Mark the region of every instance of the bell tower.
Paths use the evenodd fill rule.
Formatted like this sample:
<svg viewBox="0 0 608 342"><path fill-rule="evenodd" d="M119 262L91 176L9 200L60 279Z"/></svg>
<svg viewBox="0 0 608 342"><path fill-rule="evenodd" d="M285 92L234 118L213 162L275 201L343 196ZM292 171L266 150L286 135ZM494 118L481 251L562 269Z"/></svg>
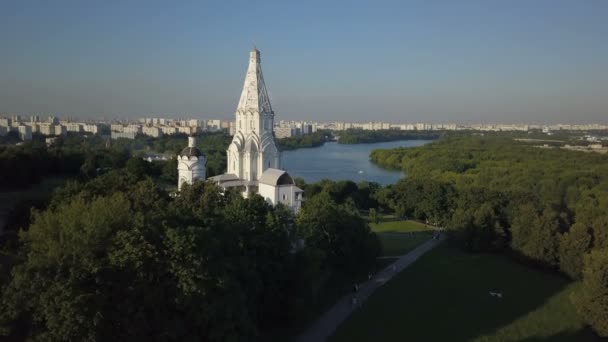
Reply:
<svg viewBox="0 0 608 342"><path fill-rule="evenodd" d="M273 131L274 113L272 109L262 73L260 51L254 47L249 53L249 63L241 95L235 114L235 134L227 152L228 173L236 175L241 179L256 181L267 168L280 168L280 156L274 140Z"/></svg>

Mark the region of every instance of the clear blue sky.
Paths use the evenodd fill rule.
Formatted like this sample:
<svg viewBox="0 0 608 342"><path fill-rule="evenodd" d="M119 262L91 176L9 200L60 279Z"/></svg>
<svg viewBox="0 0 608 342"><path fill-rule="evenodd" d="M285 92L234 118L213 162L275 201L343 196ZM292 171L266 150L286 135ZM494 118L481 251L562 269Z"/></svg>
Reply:
<svg viewBox="0 0 608 342"><path fill-rule="evenodd" d="M232 118L241 89L252 42L261 50L265 78L278 119L301 119L410 122L608 122L608 0L401 1L168 1L0 0L0 113L52 113L82 117L110 116L127 117L158 116Z"/></svg>

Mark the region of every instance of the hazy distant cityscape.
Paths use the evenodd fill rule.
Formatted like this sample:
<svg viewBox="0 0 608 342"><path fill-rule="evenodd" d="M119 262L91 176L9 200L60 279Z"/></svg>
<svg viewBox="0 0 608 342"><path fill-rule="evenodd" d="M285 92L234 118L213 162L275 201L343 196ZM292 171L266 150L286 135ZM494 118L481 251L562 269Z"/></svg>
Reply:
<svg viewBox="0 0 608 342"><path fill-rule="evenodd" d="M193 118L185 119L163 118L120 119L104 120L80 120L69 118L59 118L55 116L42 117L37 115L28 116L14 115L0 116L0 136L5 136L10 132L17 132L22 141L32 140L32 134L37 133L46 136L58 136L65 135L69 132L76 133L82 133L101 134L105 130L112 139L124 138L133 139L139 134L152 137L158 137L180 133L190 135L199 133L226 130L232 135L235 129L235 121L218 119L199 119ZM280 120L274 124L274 133L277 139L310 134L320 130L342 131L350 129L371 130L430 131L487 131L503 132L514 131L527 132L533 130L538 130L550 134L555 131L608 131L608 125L604 124L512 124L490 123L463 124L453 123L394 123L382 121L358 122L332 121L326 122L300 120Z"/></svg>

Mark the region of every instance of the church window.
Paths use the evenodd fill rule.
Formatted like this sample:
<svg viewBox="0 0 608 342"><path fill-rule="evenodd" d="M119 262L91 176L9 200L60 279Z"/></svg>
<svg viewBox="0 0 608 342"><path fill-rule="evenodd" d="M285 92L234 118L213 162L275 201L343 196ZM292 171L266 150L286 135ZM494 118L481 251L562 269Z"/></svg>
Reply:
<svg viewBox="0 0 608 342"><path fill-rule="evenodd" d="M286 200L286 196L284 193L282 196L283 201L284 200Z"/></svg>
<svg viewBox="0 0 608 342"><path fill-rule="evenodd" d="M242 129L242 122L243 121L239 120L239 129Z"/></svg>

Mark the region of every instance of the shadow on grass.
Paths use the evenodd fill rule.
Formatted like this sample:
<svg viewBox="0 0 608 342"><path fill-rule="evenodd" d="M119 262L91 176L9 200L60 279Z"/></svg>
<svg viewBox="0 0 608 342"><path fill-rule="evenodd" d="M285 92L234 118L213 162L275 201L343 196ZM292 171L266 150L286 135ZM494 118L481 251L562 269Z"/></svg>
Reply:
<svg viewBox="0 0 608 342"><path fill-rule="evenodd" d="M529 338L521 340L523 342L545 342L549 341L554 342L561 342L584 341L607 341L608 339L600 337L596 334L589 328L584 328L579 330L562 332L550 336L544 337L537 337Z"/></svg>
<svg viewBox="0 0 608 342"><path fill-rule="evenodd" d="M368 275L378 273L397 260L397 258L390 257L390 258L377 259L371 269L362 269L356 274L349 275L343 274L336 274L327 280L326 285L319 293L319 296L314 303L306 303L301 310L297 312L297 316L292 317L291 323L277 328L267 332L263 335L261 340L270 342L289 341L293 340L311 326L324 313L333 306L344 296L351 293L354 284L360 284L368 280Z"/></svg>
<svg viewBox="0 0 608 342"><path fill-rule="evenodd" d="M389 231L382 232L378 232L377 235L381 243L383 251L382 256L400 256L409 252L421 244L432 238L432 232L406 232L408 233Z"/></svg>
<svg viewBox="0 0 608 342"><path fill-rule="evenodd" d="M504 256L481 254L467 254L444 244L423 257L413 265L398 275L377 292L363 305L363 309L358 311L339 327L331 341L405 341L468 341L487 336L484 340L496 340L491 337L499 330L544 305L547 300L562 291L569 283L563 278L531 269L516 263ZM557 334L568 329L567 323L561 321L562 317L558 314L550 318L552 328ZM489 295L489 291L502 293L502 299Z"/></svg>

